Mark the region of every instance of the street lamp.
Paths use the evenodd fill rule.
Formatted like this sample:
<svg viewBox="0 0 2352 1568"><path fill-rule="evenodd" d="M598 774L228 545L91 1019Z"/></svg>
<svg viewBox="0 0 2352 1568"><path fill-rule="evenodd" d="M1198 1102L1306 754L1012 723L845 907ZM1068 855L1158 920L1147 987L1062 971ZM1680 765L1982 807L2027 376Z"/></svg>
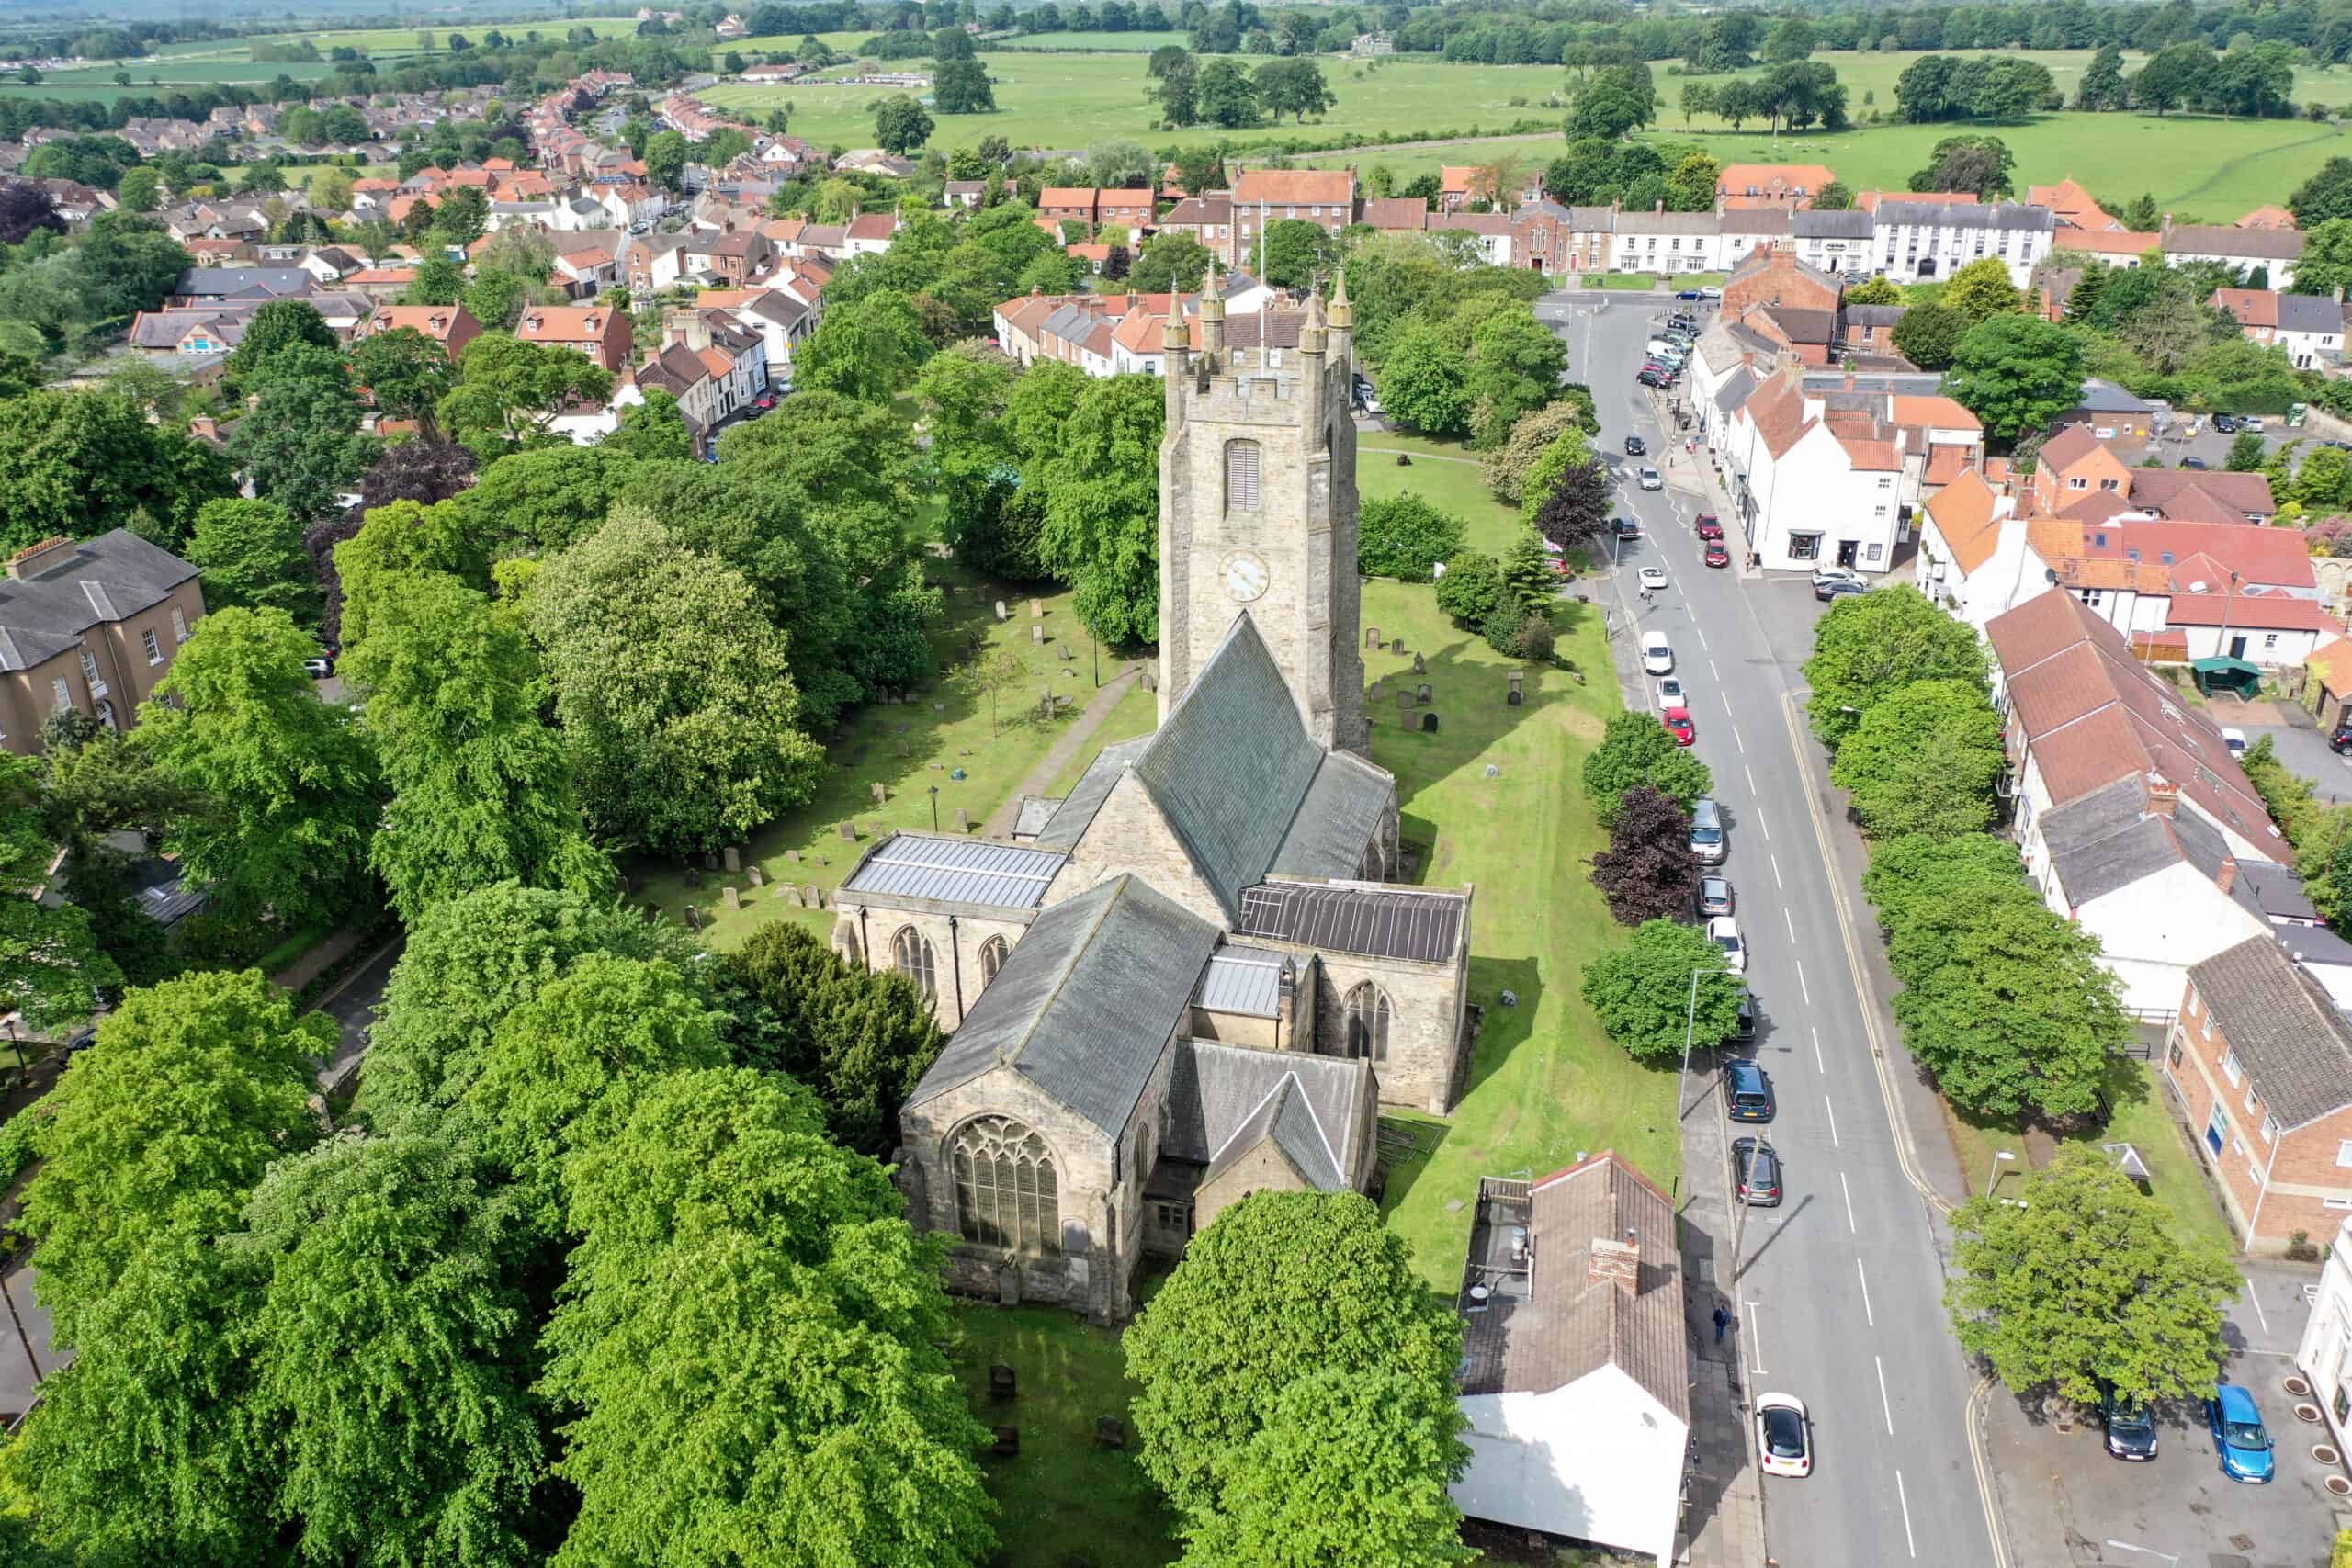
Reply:
<svg viewBox="0 0 2352 1568"><path fill-rule="evenodd" d="M1989 1200L2001 1174L2001 1167L2004 1162L2013 1161L2016 1156L2013 1151L1996 1150L1992 1156L1993 1162L1989 1175L1985 1195Z"/></svg>
<svg viewBox="0 0 2352 1568"><path fill-rule="evenodd" d="M937 797L940 788L934 784L927 787L931 799L932 825L934 833L938 832Z"/></svg>
<svg viewBox="0 0 2352 1568"><path fill-rule="evenodd" d="M1686 1010L1686 1041L1678 1078L1678 1122L1684 1111L1684 1090L1691 1055L1694 1046L1695 1006L1700 978L1706 974L1728 973L1721 969L1695 968L1690 973L1690 993Z"/></svg>

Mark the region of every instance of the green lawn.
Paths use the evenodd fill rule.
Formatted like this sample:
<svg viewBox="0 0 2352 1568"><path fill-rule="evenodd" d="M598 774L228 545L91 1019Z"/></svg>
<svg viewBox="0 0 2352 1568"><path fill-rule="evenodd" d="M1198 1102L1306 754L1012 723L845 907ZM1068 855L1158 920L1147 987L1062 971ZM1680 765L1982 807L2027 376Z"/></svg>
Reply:
<svg viewBox="0 0 2352 1568"><path fill-rule="evenodd" d="M1158 695L1139 679L1131 685L1085 746L1044 793L1051 796L1067 796L1102 747L1149 733L1157 728Z"/></svg>
<svg viewBox="0 0 2352 1568"><path fill-rule="evenodd" d="M1017 1427L1021 1450L1015 1458L981 1457L990 1493L999 1504L1000 1562L1016 1568L1157 1568L1176 1559L1172 1516L1134 1460L1132 1436L1127 1451L1100 1450L1093 1439L1098 1416L1124 1417L1137 1387L1126 1378L1117 1333L1091 1325L1065 1309L960 1303L956 1315L964 1335L954 1357L981 1422ZM997 1404L989 1395L988 1371L999 1363L1013 1369L1018 1394L1012 1402Z"/></svg>
<svg viewBox="0 0 2352 1568"><path fill-rule="evenodd" d="M981 45L985 57L1028 51L1064 51L1148 52L1165 46L1189 47L1189 34L1182 30L1109 32L1097 30L1021 35L996 44Z"/></svg>
<svg viewBox="0 0 2352 1568"><path fill-rule="evenodd" d="M1373 759L1397 775L1405 838L1421 858L1416 880L1434 886L1475 885L1470 995L1487 1012L1464 1096L1448 1119L1386 1114L1425 1125L1436 1146L1390 1171L1384 1203L1392 1225L1412 1244L1417 1269L1433 1288L1450 1296L1458 1285L1478 1177L1547 1172L1587 1154L1612 1147L1670 1190L1681 1169L1672 1073L1639 1066L1604 1038L1576 992L1583 963L1619 937L1583 863L1605 840L1576 783L1583 759L1620 704L1598 610L1571 601L1560 604L1560 656L1590 678L1578 686L1570 669L1528 669L1526 705L1507 706L1505 671L1516 666L1437 612L1432 589L1380 581L1364 590L1363 622L1408 643L1406 656L1367 652L1371 677L1409 672L1411 653L1424 654L1442 728L1435 737L1404 730L1392 698L1374 701ZM1516 993L1517 1006L1500 1005L1505 989Z"/></svg>
<svg viewBox="0 0 2352 1568"><path fill-rule="evenodd" d="M2175 1122L2165 1089L2153 1064L2118 1057L2110 1064L2107 1090L2115 1111L2107 1127L2059 1141L2093 1146L2129 1141L2150 1168L2150 1192L2166 1212L2173 1234L2182 1242L2234 1254L2237 1246L2185 1134ZM2015 1155L1998 1185L2002 1196L2016 1196L2019 1176L2029 1158L2046 1158L2053 1145L2047 1137L2037 1134L2030 1146L2018 1122L1973 1121L1947 1107L1947 1120L1973 1191L1981 1194L1993 1170L1996 1150Z"/></svg>
<svg viewBox="0 0 2352 1568"><path fill-rule="evenodd" d="M1360 436L1358 468L1359 493L1365 500L1415 494L1443 511L1464 518L1468 525L1465 541L1469 547L1498 556L1516 538L1521 525L1519 509L1494 501L1480 478L1476 456L1458 442L1436 440L1397 432L1385 432ZM1410 466L1398 466L1399 453L1412 457Z"/></svg>
<svg viewBox="0 0 2352 1568"><path fill-rule="evenodd" d="M1047 644L1033 645L1025 598L1002 586L971 584L949 562L933 559L933 581L967 584L967 592L948 594L946 622L933 633L942 655L943 676L904 705L874 705L855 710L826 742L829 765L815 798L754 835L742 863L760 866L768 885L755 890L743 874L701 874L702 886L688 886L687 874L676 862L639 862L628 868L642 898L674 917L690 902L705 914L705 939L716 948L732 948L756 926L779 918L797 919L821 933L831 933L831 895L879 829L931 829L934 784L939 826L953 832L956 808L965 808L974 833L1091 698L1086 635L1070 614L1068 593L1045 599ZM1000 716L992 723L989 701L953 690L944 674L974 635L985 636L990 654L1011 651L1023 665L1023 675L996 699ZM826 910L794 910L783 897L786 884L824 889ZM1052 721L1037 717L1037 694L1048 685L1065 701ZM737 886L743 902L733 914L723 908L721 884ZM1001 596L1013 615L1002 624L993 618L993 600ZM856 845L842 840L838 827L853 819L860 835ZM886 804L875 805L870 789L878 782L888 790ZM1067 645L1075 654L1066 664L1060 655Z"/></svg>

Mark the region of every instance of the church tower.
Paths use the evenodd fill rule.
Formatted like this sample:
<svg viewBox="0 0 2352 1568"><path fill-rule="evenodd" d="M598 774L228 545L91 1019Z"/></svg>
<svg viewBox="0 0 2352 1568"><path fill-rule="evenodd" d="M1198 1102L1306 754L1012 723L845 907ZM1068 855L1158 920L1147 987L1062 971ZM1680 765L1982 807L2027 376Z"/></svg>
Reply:
<svg viewBox="0 0 2352 1568"><path fill-rule="evenodd" d="M1181 310L1171 309L1165 334L1167 416L1160 467L1159 714L1161 723L1240 613L1248 613L1306 710L1310 731L1324 747L1368 753L1361 652L1355 429L1351 412L1352 309L1342 279L1327 318L1320 298L1311 298L1296 348L1228 346L1223 300L1207 292L1200 299L1201 348L1193 352Z"/></svg>

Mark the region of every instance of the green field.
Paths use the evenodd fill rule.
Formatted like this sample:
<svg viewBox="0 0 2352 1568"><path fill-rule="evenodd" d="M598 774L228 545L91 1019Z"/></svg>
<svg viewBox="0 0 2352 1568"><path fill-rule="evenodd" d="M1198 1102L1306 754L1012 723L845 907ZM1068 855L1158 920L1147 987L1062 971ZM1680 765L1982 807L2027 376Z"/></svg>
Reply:
<svg viewBox="0 0 2352 1568"><path fill-rule="evenodd" d="M981 46L985 53L1079 51L1147 53L1165 46L1189 46L1189 34L1181 30L1114 32L1080 31L1022 35L997 44Z"/></svg>

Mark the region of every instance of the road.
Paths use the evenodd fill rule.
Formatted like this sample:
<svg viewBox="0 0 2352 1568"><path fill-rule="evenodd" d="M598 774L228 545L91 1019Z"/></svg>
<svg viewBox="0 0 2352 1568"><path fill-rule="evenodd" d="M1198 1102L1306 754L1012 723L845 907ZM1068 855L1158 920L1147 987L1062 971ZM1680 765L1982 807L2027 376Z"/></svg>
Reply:
<svg viewBox="0 0 2352 1568"><path fill-rule="evenodd" d="M1750 1213L1734 1282L1747 1390L1794 1393L1814 1414L1817 1459L1810 1479L1766 1481L1766 1538L1782 1563L1998 1564L1966 1432L1973 1374L1949 1332L1940 1301L1937 1212L1908 1175L1871 1047L1849 943L1876 938L1843 929L1787 699L1803 687L1798 663L1818 610L1804 579L1748 578L1704 567L1690 518L1703 507L1691 494L1637 491L1624 463L1619 511L1638 516L1644 537L1625 546L1608 593L1619 663L1641 687L1634 632L1663 631L1671 641L1732 840L1726 863L1762 1024L1755 1053L1776 1089L1777 1116L1768 1134L1786 1164L1784 1205ZM1549 298L1538 310L1568 341L1573 378L1590 384L1599 403L1606 451L1617 455L1629 430L1658 450L1664 436L1633 380L1652 321L1670 307L1662 296L1589 304L1582 295ZM1647 607L1634 598L1634 570L1660 566L1670 583ZM1689 1115L1716 1115L1713 1087L1693 1077Z"/></svg>

